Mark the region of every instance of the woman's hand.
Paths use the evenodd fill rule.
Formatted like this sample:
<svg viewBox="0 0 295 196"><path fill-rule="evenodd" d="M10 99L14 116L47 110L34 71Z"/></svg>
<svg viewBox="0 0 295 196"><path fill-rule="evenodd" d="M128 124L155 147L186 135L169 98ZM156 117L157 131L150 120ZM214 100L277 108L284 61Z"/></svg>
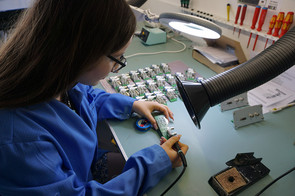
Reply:
<svg viewBox="0 0 295 196"><path fill-rule="evenodd" d="M173 149L173 145L177 142L178 142L179 146L184 154L186 154L188 150L188 146L187 145L180 142L179 142L181 135L177 135L172 137L167 140L166 138L162 137L160 141L161 141L161 147L165 150L171 161L172 165L173 168L178 167L182 165L182 161L180 157L176 151L177 150Z"/></svg>
<svg viewBox="0 0 295 196"><path fill-rule="evenodd" d="M157 103L159 102L145 101L135 101L133 104L132 111L135 112L144 117L148 119L147 120L151 122L151 123L155 129L159 129L158 128L156 121L152 115L151 113L154 111L159 111L163 113L168 120L170 118L174 120L172 111L165 105L161 104Z"/></svg>

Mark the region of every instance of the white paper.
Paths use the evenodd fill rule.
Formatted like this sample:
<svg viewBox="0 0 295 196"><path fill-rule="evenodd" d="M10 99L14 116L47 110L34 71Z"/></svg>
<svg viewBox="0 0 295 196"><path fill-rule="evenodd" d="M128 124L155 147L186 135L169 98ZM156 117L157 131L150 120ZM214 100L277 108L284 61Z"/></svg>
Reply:
<svg viewBox="0 0 295 196"><path fill-rule="evenodd" d="M271 109L278 107L282 107L295 100L295 86L294 88L295 80L295 67L293 66L285 72L281 74L272 80L256 88L249 91L248 94L248 99L249 105L253 105L262 104L263 106L263 113L266 113L271 111Z"/></svg>
<svg viewBox="0 0 295 196"><path fill-rule="evenodd" d="M198 51L204 56L208 58L212 63L224 64L225 63L236 61L239 59L234 55L225 51L224 49L213 47L208 46L204 47L194 46L194 49Z"/></svg>

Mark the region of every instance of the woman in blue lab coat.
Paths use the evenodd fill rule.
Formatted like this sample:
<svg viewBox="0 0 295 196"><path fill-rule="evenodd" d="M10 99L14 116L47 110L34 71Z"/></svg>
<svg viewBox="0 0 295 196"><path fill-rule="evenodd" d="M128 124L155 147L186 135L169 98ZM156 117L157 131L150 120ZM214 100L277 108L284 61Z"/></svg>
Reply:
<svg viewBox="0 0 295 196"><path fill-rule="evenodd" d="M173 144L180 139L177 135L159 145L154 145L137 152L128 159L121 174L105 183L101 183L97 181L101 169L108 165L108 157L104 151L98 148L97 143L96 129L97 121L105 119L114 118L123 120L129 118L132 112L136 112L146 117L155 125L155 121L150 112L156 110L163 112L167 118L173 118L172 113L166 106L153 102L141 102L119 94L110 94L98 89L91 88L101 79L105 78L109 72L118 72L126 63L123 55L131 41L132 36L135 30L135 17L125 0L35 0L33 5L25 12L18 22L6 43L0 48L0 171L0 195L141 195L152 187L174 167L180 166L181 162L177 154L172 148ZM180 143L183 153L187 152L187 145Z"/></svg>

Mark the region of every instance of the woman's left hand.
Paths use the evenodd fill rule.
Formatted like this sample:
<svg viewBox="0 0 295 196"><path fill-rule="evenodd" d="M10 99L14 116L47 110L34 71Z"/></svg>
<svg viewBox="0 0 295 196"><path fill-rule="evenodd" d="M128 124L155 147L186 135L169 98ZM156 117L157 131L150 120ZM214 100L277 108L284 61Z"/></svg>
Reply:
<svg viewBox="0 0 295 196"><path fill-rule="evenodd" d="M165 105L161 104L157 102L147 101L135 101L133 104L132 111L137 113L142 116L148 119L151 123L155 129L158 129L156 121L152 115L151 113L154 111L159 111L163 113L167 119L172 118L170 119L174 120L172 111Z"/></svg>

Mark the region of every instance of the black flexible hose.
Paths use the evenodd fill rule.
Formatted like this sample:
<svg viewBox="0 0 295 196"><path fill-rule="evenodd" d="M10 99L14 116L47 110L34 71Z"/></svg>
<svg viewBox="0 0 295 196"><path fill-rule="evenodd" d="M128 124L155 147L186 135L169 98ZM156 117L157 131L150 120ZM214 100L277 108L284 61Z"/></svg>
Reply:
<svg viewBox="0 0 295 196"><path fill-rule="evenodd" d="M259 86L264 83L272 79L277 76L291 67L295 64L295 26L282 37L272 45L250 60L234 68L220 74L214 76L206 80L202 81L202 83L207 93L211 107L222 102L223 101Z"/></svg>

